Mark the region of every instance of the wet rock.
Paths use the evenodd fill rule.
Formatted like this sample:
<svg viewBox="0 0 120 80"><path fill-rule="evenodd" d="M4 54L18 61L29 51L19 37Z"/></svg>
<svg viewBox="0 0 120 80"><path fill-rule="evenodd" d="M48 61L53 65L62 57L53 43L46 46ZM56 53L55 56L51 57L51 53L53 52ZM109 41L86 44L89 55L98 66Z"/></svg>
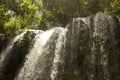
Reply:
<svg viewBox="0 0 120 80"><path fill-rule="evenodd" d="M39 30L21 30L20 33L22 33L26 31L26 33L22 35L18 35L17 39L12 39L16 41L12 43L12 46L8 52L7 50L8 54L5 52L5 57L0 66L0 80L120 80L120 22L118 18L112 18L112 17L108 15L104 15L103 13L97 13L96 15L88 16L90 17L80 18L82 17L72 19L71 22L67 25L67 29L61 28L53 28L47 31L42 32ZM0 56L0 60L1 62L1 57L4 57L2 56L4 55Z"/></svg>

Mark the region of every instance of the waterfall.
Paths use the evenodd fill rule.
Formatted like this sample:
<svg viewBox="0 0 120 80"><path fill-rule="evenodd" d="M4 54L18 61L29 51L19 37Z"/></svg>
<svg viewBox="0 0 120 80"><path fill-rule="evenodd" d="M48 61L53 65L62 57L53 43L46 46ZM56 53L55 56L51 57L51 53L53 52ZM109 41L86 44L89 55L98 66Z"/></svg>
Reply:
<svg viewBox="0 0 120 80"><path fill-rule="evenodd" d="M23 35L27 32L26 31L22 33L14 38L8 45L6 49L6 50L3 51L0 55L0 67L4 65L4 61L7 55L9 55L9 53L14 45L15 42L19 40L17 39L22 40L23 39Z"/></svg>
<svg viewBox="0 0 120 80"><path fill-rule="evenodd" d="M120 80L120 34L119 36L120 31L120 27L119 19L115 19L108 15L104 15L103 13L97 13L97 14L82 18L81 17L77 18L73 18L70 22L66 27L67 28L57 27L46 31L36 30L22 30L22 33L14 38L6 48L0 55L0 80Z"/></svg>
<svg viewBox="0 0 120 80"><path fill-rule="evenodd" d="M56 69L57 69L57 64L61 61L59 61L60 59L59 59L60 54L59 54L62 47L61 47L61 44L63 44L64 43L64 39L65 37L64 36L66 31L67 31L64 29L63 28L55 28L47 31L36 35L34 40L35 40L35 42L32 49L30 50L30 53L26 56L26 62L24 64L23 68L20 70L18 77L16 78L16 80L37 80L37 79L40 79L40 80L46 80L47 77L48 77L48 80L49 78L53 78L54 76L53 76L55 74L56 75L57 74ZM49 71L51 71L51 73L48 72L43 70L44 70L48 69ZM48 63L48 60L50 59L50 61L52 61L52 62ZM54 59L52 59L52 56L55 56ZM52 68L50 70L48 69L50 67ZM48 74L49 76L44 76ZM48 58L48 60L46 60ZM42 77L41 75L43 75ZM51 74L51 77L50 77ZM50 45L50 44L52 44ZM53 44L55 44L53 45ZM53 52L55 52L53 53ZM48 68L47 67L48 66ZM40 74L42 74L40 75ZM51 58L50 57L51 57ZM45 60L44 59L45 59ZM38 63L39 63L39 64ZM45 73L46 73L46 74ZM49 73L49 74L48 74ZM44 75L43 74L44 74Z"/></svg>

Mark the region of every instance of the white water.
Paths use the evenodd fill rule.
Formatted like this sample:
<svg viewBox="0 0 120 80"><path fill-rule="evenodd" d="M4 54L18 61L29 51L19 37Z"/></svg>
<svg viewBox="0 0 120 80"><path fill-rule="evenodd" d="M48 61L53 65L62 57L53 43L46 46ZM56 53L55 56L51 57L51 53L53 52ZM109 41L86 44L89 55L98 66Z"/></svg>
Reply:
<svg viewBox="0 0 120 80"><path fill-rule="evenodd" d="M5 68L6 69L0 72L1 73L3 73L0 77L1 80L7 80L11 79L10 80L58 80L119 80L119 66L120 66L118 61L120 60L119 55L119 47L116 46L117 42L115 41L118 40L113 37L117 33L114 30L115 25L113 20L111 17L104 15L100 12L99 14L85 18L77 18L73 19L73 21L67 25L67 29L58 27L57 28L53 28L47 31L33 30L26 30L30 32L24 36L25 32L18 36L14 38L12 42L10 43L5 51L0 54L0 70L4 69L1 66L4 66L2 63L8 64L9 65L5 65ZM12 48L15 48L14 44L16 41L20 41L23 39L24 42L19 44L15 49L15 52L14 52ZM10 54L12 56L8 57L6 56L10 53L11 53L11 49L15 55L14 57L14 54ZM31 31L32 32L36 33L35 34L31 34ZM14 65L10 65L13 60L12 64L16 64ZM17 69L15 65L18 65ZM12 60L9 58L13 58ZM20 64L16 63L20 62ZM4 59L8 58L7 60ZM21 51L20 53L18 52ZM13 73L12 77L11 76Z"/></svg>
<svg viewBox="0 0 120 80"><path fill-rule="evenodd" d="M21 34L16 36L8 45L6 49L0 54L0 67L4 65L1 64L3 64L6 57L12 49L14 45L15 42L19 40L20 42L22 40L24 35L26 32L26 31L22 33Z"/></svg>
<svg viewBox="0 0 120 80"><path fill-rule="evenodd" d="M59 70L58 69L58 64L63 64L64 62L61 58L62 49L65 45L65 40L63 39L66 39L66 31L68 30L62 30L62 32L60 32L59 37L57 41L56 47L55 50L55 55L52 68L51 77L52 80L56 80L55 77L57 77L57 74Z"/></svg>
<svg viewBox="0 0 120 80"><path fill-rule="evenodd" d="M58 52L59 54L59 49L62 49L60 48L62 43L61 39L65 36L65 32L67 32L61 28L59 28L49 30L45 32L37 34L34 40L35 40L35 42L32 49L31 48L30 52L26 57L26 62L25 62L23 67L20 71L18 77L17 76L16 80L34 80L32 79L36 80L37 76L35 79L34 75L35 77L36 73L39 73L39 75L42 71L42 69L38 71L36 69L36 64L38 63L38 59L40 59L41 55L45 55L42 53L47 50L45 47L47 43L50 39L50 37L52 37L54 33L55 33L59 33L58 37L59 36L58 40L56 44L55 56L53 64L53 69L51 75L52 80L55 80L52 78L54 78L53 74L54 75L58 73L56 72L55 71L57 67L56 63L60 62L59 61L59 56ZM41 66L37 66L38 68ZM57 31L57 30L55 29L58 29L58 32ZM60 31L61 29L61 33Z"/></svg>

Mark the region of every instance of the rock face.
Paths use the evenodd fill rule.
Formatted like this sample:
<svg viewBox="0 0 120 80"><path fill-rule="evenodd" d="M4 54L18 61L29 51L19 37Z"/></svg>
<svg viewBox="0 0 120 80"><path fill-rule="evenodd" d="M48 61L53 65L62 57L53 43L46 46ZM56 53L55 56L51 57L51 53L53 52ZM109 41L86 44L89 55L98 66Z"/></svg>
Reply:
<svg viewBox="0 0 120 80"><path fill-rule="evenodd" d="M2 51L0 55L0 80L120 80L120 23L119 19L113 18L109 16L105 15L101 13L97 13L96 15L88 16L90 17L80 18L75 18L65 27L67 28L61 28L59 27L51 29L47 31L34 30L30 30L24 31L19 35L14 38L7 47L6 50Z"/></svg>
<svg viewBox="0 0 120 80"><path fill-rule="evenodd" d="M119 80L120 78L120 71L119 73L120 65L119 57L120 55L120 46L119 48L120 42L119 44L120 35L118 35L120 32L120 25L114 19L109 16L103 15L102 13L98 13L98 14L85 18L79 18L73 19L73 21L67 26L68 28L67 39L66 43L67 48L66 49L66 53L68 53L69 58L67 58L68 60L69 65L69 69L67 73L70 73L69 77L68 76L67 80ZM72 74L73 77L72 78L68 79Z"/></svg>

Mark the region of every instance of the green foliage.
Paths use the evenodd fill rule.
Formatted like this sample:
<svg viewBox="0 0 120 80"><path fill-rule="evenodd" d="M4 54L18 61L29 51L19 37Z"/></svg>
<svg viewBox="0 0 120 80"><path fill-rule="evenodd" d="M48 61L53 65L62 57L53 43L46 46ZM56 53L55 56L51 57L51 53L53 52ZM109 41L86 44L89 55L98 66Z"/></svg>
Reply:
<svg viewBox="0 0 120 80"><path fill-rule="evenodd" d="M120 0L116 0L112 2L111 4L112 10L108 12L112 13L110 14L114 16L119 16L120 18Z"/></svg>
<svg viewBox="0 0 120 80"><path fill-rule="evenodd" d="M105 12L103 13L108 14L116 16L120 15L119 12L120 12L119 8L120 10L120 4L119 0L114 0L116 1L112 0L70 0L72 1L66 0L44 0L43 3L43 5L45 10L43 11L45 14L49 14L51 13L52 15L52 16L50 15L44 16L42 17L47 18L46 22L51 23L51 22L56 23L57 23L62 26L64 26L69 22L71 18L76 17L83 17L88 16L94 14L98 12ZM57 24L51 24L51 26L52 26ZM50 13L47 13L47 11L50 12ZM52 17L53 15L55 17Z"/></svg>
<svg viewBox="0 0 120 80"><path fill-rule="evenodd" d="M70 0L72 1L68 0L1 0L0 3L0 32L4 32L5 30L12 31L22 28L21 29L27 28L28 30L29 28L36 29L45 29L49 28L53 26L65 26L71 19L72 18L79 17L83 17L88 16L92 14L94 14L101 11L102 12L106 13L104 14L109 14L113 16L120 16L120 0Z"/></svg>
<svg viewBox="0 0 120 80"><path fill-rule="evenodd" d="M40 27L39 25L41 24L42 16L42 0L32 1L34 0L17 0L19 1L13 0L6 0L5 4L1 3L0 8L0 26L1 32L4 31L14 31L18 29L30 28L34 28L35 29Z"/></svg>

